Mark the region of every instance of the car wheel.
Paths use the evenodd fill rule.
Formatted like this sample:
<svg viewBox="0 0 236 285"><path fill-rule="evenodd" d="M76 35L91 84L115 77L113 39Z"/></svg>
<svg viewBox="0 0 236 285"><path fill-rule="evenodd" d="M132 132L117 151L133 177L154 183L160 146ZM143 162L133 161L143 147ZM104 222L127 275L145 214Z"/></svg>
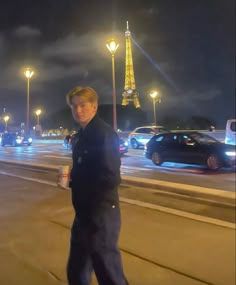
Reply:
<svg viewBox="0 0 236 285"><path fill-rule="evenodd" d="M137 149L139 146L139 145L136 139L132 138L134 139L131 139L131 145L133 149Z"/></svg>
<svg viewBox="0 0 236 285"><path fill-rule="evenodd" d="M152 162L156 165L161 165L163 162L163 160L160 154L161 153L155 152L153 152L151 158Z"/></svg>
<svg viewBox="0 0 236 285"><path fill-rule="evenodd" d="M221 165L219 157L215 154L210 154L207 158L206 163L207 167L211 170L216 171L221 167Z"/></svg>

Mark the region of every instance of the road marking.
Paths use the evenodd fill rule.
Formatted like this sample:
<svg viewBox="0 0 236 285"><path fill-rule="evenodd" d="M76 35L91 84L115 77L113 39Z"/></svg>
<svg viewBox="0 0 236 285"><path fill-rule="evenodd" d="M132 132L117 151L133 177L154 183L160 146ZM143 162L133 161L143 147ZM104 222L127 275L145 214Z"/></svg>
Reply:
<svg viewBox="0 0 236 285"><path fill-rule="evenodd" d="M55 151L45 150L37 150L37 152L47 153L51 153Z"/></svg>
<svg viewBox="0 0 236 285"><path fill-rule="evenodd" d="M47 155L44 155L44 157L53 158L59 158L71 160L71 157L63 156Z"/></svg>
<svg viewBox="0 0 236 285"><path fill-rule="evenodd" d="M120 197L120 201L123 202L135 205L142 207L160 211L166 213L190 219L195 220L202 222L216 225L232 229L236 229L236 225L233 223L228 222L212 218L199 215L190 213L183 211L170 208L157 205L144 202L137 200L136 200Z"/></svg>
<svg viewBox="0 0 236 285"><path fill-rule="evenodd" d="M43 184L45 184L53 186L57 186L57 183L55 183L48 181L40 179L25 177L27 176L18 175L3 171L0 171L0 174L8 176L13 177L19 178L25 180L36 182Z"/></svg>
<svg viewBox="0 0 236 285"><path fill-rule="evenodd" d="M120 201L126 203L137 206L150 209L155 210L174 215L190 219L195 220L202 222L216 225L232 229L236 229L236 225L233 223L228 222L212 218L199 215L190 213L183 211L157 205L137 200L130 199L122 197L120 197ZM21 179L31 181L38 183L45 184L65 190L70 190L70 188L64 188L58 187L57 183L55 183L48 181L40 179L31 178L24 176L14 174L3 171L0 171L0 174L12 177L20 178Z"/></svg>
<svg viewBox="0 0 236 285"><path fill-rule="evenodd" d="M129 166L121 165L121 169L126 169L138 171L150 171L150 170L146 168L138 167Z"/></svg>

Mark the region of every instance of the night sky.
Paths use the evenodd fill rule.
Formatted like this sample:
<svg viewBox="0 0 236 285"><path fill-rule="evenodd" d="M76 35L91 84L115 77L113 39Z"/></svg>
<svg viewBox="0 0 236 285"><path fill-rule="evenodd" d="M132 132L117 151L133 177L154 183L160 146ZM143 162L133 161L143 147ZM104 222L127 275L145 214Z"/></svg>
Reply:
<svg viewBox="0 0 236 285"><path fill-rule="evenodd" d="M21 122L25 120L26 106L26 81L23 75L23 67L30 66L35 69L35 74L30 83L30 108L32 119L36 109L40 107L44 110L43 117L66 107L65 94L76 85L90 86L97 90L101 103L112 104L112 86L111 55L105 45L107 39L114 37L121 43L115 55L117 103L121 103L124 86L125 68L125 39L126 21L128 21L133 40L133 56L136 85L139 95L142 109L149 112L150 122L152 115L152 103L149 95L150 89L158 89L163 100L157 107L157 117L159 121L168 116L187 118L193 115L206 117L214 121L219 129L224 127L227 119L235 116L235 0L215 0L119 0L88 0L84 1L74 0L12 0L0 2L0 116L4 107L12 117L12 122Z"/></svg>

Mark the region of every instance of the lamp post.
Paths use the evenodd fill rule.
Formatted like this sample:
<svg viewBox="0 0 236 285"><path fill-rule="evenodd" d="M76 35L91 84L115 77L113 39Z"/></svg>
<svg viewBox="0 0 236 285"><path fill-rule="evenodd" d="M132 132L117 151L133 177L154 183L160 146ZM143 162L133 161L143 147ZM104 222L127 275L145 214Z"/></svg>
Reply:
<svg viewBox="0 0 236 285"><path fill-rule="evenodd" d="M155 126L157 124L156 115L156 102L159 102L160 104L161 100L160 97L157 95L159 95L158 91L154 90L150 92L150 97L152 98L153 102L153 110L154 118L154 122Z"/></svg>
<svg viewBox="0 0 236 285"><path fill-rule="evenodd" d="M42 111L39 109L37 110L35 111L37 112L35 112L37 116L37 125L39 126L40 121L39 123L39 117Z"/></svg>
<svg viewBox="0 0 236 285"><path fill-rule="evenodd" d="M5 131L7 131L8 127L8 122L10 118L9 116L6 116L2 119L4 119L5 125Z"/></svg>
<svg viewBox="0 0 236 285"><path fill-rule="evenodd" d="M29 98L30 94L30 80L32 77L34 73L34 71L30 68L26 68L24 72L24 74L27 80L27 100L26 117L26 132L28 135L29 131L29 116L30 102Z"/></svg>
<svg viewBox="0 0 236 285"><path fill-rule="evenodd" d="M117 121L116 104L116 95L115 78L115 53L119 45L114 39L111 39L107 41L106 46L110 52L112 56L112 74L113 92L113 127L116 132L117 130Z"/></svg>

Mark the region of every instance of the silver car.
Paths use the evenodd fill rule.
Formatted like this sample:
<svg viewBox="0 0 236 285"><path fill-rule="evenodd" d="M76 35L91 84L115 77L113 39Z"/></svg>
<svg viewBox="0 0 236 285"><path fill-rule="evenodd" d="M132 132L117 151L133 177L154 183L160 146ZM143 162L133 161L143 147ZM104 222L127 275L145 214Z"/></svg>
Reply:
<svg viewBox="0 0 236 285"><path fill-rule="evenodd" d="M142 147L155 135L164 132L168 132L169 130L162 126L141 126L143 127L138 127L131 132L128 136L128 141L130 146L135 149Z"/></svg>

